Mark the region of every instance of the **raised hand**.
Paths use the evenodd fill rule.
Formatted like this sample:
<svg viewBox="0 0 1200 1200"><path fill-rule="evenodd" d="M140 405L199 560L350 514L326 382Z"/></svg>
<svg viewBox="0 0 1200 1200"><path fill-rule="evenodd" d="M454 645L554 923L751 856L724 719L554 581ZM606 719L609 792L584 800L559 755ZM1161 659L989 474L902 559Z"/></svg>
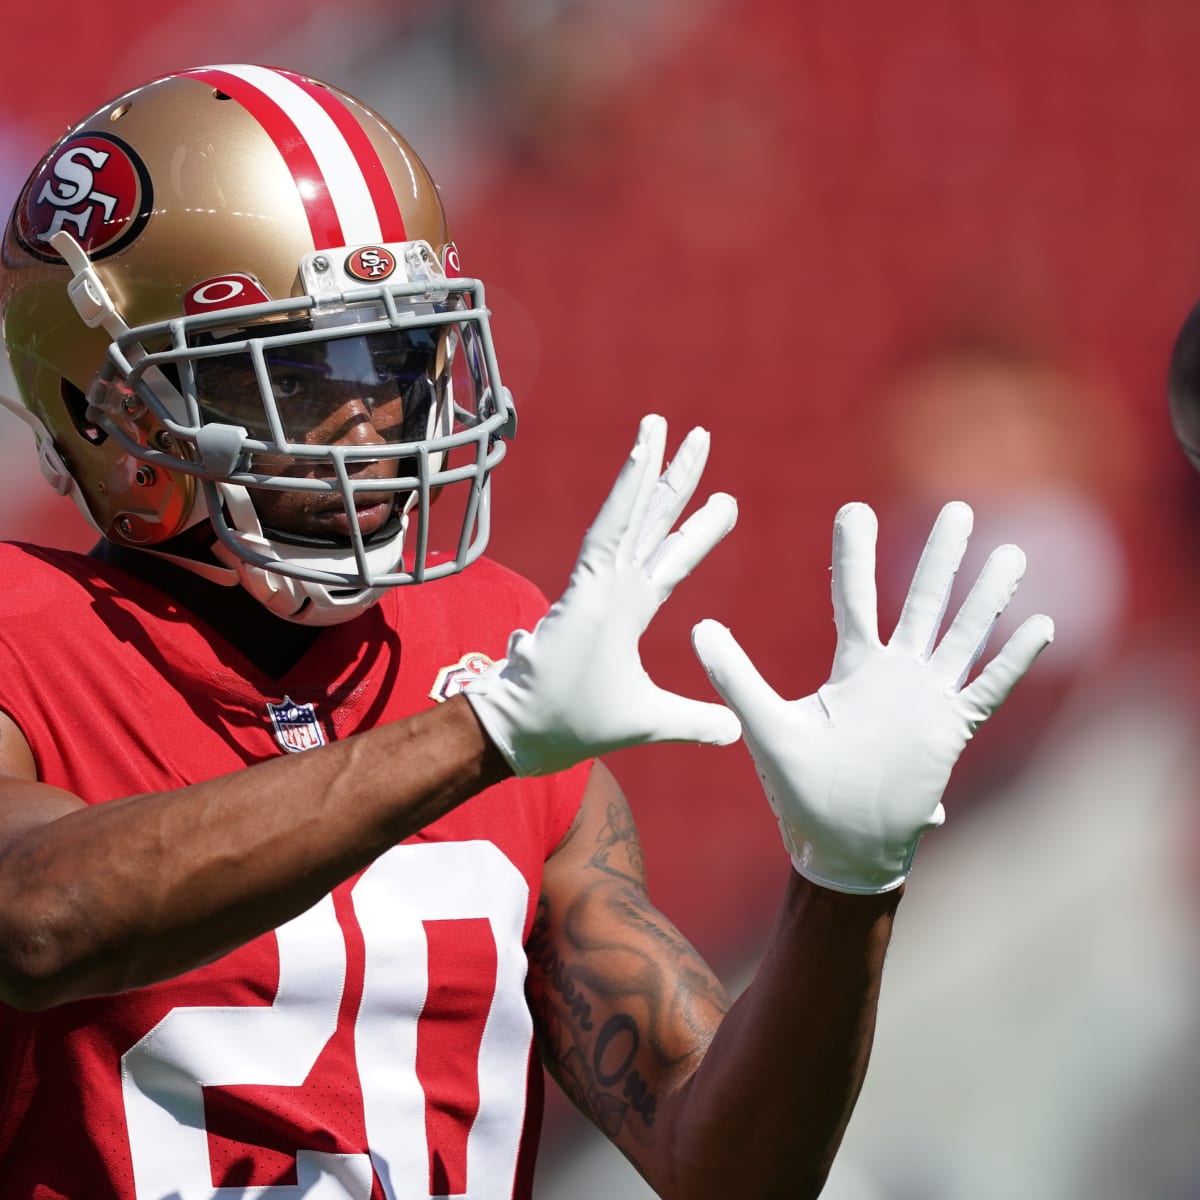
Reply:
<svg viewBox="0 0 1200 1200"><path fill-rule="evenodd" d="M830 679L815 694L785 701L766 683L727 629L710 620L693 630L693 645L717 690L742 721L745 738L796 869L813 882L847 893L875 893L895 888L905 880L921 834L945 820L941 799L955 762L978 726L994 712L1053 636L1053 623L1043 614L1026 620L972 682L963 686L997 619L1014 594L1026 567L1023 551L1009 544L994 551L941 641L937 641L951 588L971 532L973 513L965 503L953 502L943 507L926 544L895 631L886 645L879 638L875 576L876 516L866 504L849 504L840 510L834 522L832 591L837 643Z"/></svg>
<svg viewBox="0 0 1200 1200"><path fill-rule="evenodd" d="M512 634L505 658L464 693L487 731L518 775L538 775L557 771L589 757L632 745L664 741L691 741L725 745L739 738L737 718L722 705L692 700L658 688L643 669L638 642L658 609L675 587L736 524L737 508L732 496L717 492L676 530L671 531L696 488L708 456L709 434L698 427L688 434L671 464L661 475L667 424L661 416L643 418L635 445L587 535L565 592L532 631Z"/></svg>

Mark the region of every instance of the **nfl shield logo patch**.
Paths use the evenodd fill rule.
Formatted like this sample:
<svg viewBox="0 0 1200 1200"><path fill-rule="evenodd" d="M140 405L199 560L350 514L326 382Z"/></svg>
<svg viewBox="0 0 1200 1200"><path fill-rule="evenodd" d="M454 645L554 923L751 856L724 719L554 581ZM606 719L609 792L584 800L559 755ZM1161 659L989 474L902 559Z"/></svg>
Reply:
<svg viewBox="0 0 1200 1200"><path fill-rule="evenodd" d="M276 739L283 750L292 754L325 745L326 738L312 704L297 704L286 696L280 704L267 703L267 707L274 727Z"/></svg>

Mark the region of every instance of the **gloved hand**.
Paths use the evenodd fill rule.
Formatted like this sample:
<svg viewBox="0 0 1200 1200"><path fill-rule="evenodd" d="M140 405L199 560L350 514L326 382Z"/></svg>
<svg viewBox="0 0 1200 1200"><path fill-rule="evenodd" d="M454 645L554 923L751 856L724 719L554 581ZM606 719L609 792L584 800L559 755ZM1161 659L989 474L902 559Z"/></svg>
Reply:
<svg viewBox="0 0 1200 1200"><path fill-rule="evenodd" d="M736 741L741 731L736 717L722 705L688 699L657 688L642 666L638 644L651 619L675 587L735 525L737 510L732 496L716 493L674 533L670 531L694 492L707 459L710 435L699 427L688 434L667 470L661 474L667 424L661 416L643 418L635 445L587 536L564 594L530 632L519 630L511 636L505 657L464 691L485 729L518 775L545 775L618 748L661 741L693 741L724 745Z"/></svg>
<svg viewBox="0 0 1200 1200"><path fill-rule="evenodd" d="M974 516L968 505L954 501L943 508L931 532L891 641L884 645L878 636L875 572L876 517L869 507L858 502L841 508L834 523L832 591L837 639L831 677L814 695L786 702L767 685L726 628L708 620L693 630L693 645L717 690L742 721L745 738L797 871L817 884L848 893L879 893L898 887L906 878L921 833L945 820L941 799L956 760L977 727L993 713L1054 634L1052 621L1041 614L1026 621L970 684L963 686L998 617L1012 597L1025 569L1025 555L1014 545L1001 546L991 556L941 642L935 646L953 581L966 548Z"/></svg>

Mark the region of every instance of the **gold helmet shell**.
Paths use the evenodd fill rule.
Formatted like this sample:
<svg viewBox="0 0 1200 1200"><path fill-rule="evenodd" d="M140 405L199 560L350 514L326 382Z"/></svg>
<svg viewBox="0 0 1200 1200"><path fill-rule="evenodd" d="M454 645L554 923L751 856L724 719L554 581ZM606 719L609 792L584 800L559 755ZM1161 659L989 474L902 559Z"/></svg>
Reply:
<svg viewBox="0 0 1200 1200"><path fill-rule="evenodd" d="M228 64L187 70L152 81L110 101L68 131L35 168L17 201L0 250L0 319L21 402L39 438L44 471L107 539L156 548L206 519L214 523L214 559L283 616L318 623L348 618L388 587L462 569L486 544L488 476L516 425L509 395L500 383L481 283L461 277L437 187L411 146L377 112L338 88L289 71ZM403 558L404 529L392 530L388 546L368 545L355 528L353 494L343 486L352 535L347 546L296 547L257 526L246 488L283 486L251 470L255 454L320 457L326 450L299 446L268 416L238 437L208 413L195 385L200 344L235 335L243 357L267 357L276 344L352 336L397 337L417 327L438 329L436 408L417 442L395 449L396 473L409 481L403 527L418 522L418 561ZM474 493L449 564L428 559L428 501L452 482ZM346 464L333 449L318 474L346 483ZM459 449L475 470L444 473ZM281 404L264 382L265 409Z"/></svg>

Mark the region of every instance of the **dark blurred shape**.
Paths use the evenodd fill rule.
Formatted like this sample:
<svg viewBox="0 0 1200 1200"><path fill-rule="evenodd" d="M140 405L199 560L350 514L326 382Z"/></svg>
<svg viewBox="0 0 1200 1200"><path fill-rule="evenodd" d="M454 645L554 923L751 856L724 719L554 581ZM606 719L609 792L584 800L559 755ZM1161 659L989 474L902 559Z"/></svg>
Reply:
<svg viewBox="0 0 1200 1200"><path fill-rule="evenodd" d="M1187 316L1176 340L1171 355L1168 376L1168 392L1171 423L1176 437L1192 465L1200 469L1200 303Z"/></svg>

